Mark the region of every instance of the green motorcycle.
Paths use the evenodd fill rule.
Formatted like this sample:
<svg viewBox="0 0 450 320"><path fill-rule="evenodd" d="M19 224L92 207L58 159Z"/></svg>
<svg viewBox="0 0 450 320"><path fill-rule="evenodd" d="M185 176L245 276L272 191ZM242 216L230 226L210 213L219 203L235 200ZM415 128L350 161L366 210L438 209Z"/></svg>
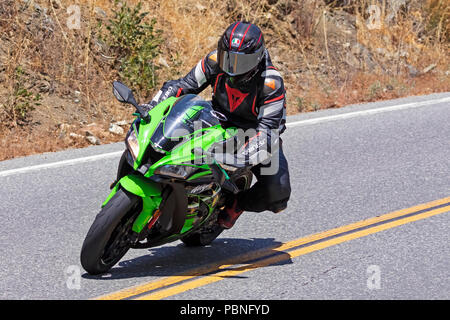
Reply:
<svg viewBox="0 0 450 320"><path fill-rule="evenodd" d="M81 249L81 265L90 274L98 274L105 273L119 261L130 248L148 248L179 240L190 246L206 246L219 236L223 229L217 222L218 213L223 209L229 196L251 187L252 174L249 168L238 164L232 154L240 145L236 127L224 128L220 124L226 121L226 117L213 109L210 103L193 94L185 95L179 98L171 97L162 102L149 111L138 105L131 90L116 80L113 84L113 93L120 102L132 104L137 110L136 117L125 139L126 149L120 159L116 181L111 185L112 191L106 199L88 232ZM235 148L229 152L213 152L224 148L230 142Z"/></svg>

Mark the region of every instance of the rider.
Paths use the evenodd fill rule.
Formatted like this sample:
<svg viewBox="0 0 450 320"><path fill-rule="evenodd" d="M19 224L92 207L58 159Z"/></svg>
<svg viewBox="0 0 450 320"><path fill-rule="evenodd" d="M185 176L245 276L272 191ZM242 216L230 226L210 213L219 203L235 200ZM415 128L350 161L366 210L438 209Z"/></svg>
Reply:
<svg viewBox="0 0 450 320"><path fill-rule="evenodd" d="M227 229L231 228L243 211L259 212L269 210L276 213L285 209L291 193L288 165L282 149L282 142L278 137L285 129L286 106L283 79L272 63L268 52L264 44L264 39L260 28L253 24L241 21L237 21L229 26L220 38L217 49L206 55L186 76L176 80L171 80L164 83L161 89L146 106L151 108L169 97L174 96L178 97L185 94L198 94L210 85L213 91L212 102L213 108L222 113L227 117L231 125L244 129L255 129L257 139L252 138L237 152L237 158L244 160L246 165L252 166L252 171L258 181L249 189L238 194L233 200L219 215L219 224ZM264 174L264 169L270 166L263 158L263 154L274 157L278 157L278 171L270 175ZM259 163L250 161L258 157ZM271 153L266 152L271 149Z"/></svg>

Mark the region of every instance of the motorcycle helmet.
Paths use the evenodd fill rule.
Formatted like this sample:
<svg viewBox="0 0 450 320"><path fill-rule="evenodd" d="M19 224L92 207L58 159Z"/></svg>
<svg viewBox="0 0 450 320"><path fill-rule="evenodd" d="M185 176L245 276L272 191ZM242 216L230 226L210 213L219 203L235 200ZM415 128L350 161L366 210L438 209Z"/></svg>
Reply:
<svg viewBox="0 0 450 320"><path fill-rule="evenodd" d="M247 82L258 72L258 66L263 59L265 51L264 39L260 28L253 24L241 21L237 21L229 26L222 35L219 40L217 49L219 66L226 74L230 76L232 83L242 83Z"/></svg>

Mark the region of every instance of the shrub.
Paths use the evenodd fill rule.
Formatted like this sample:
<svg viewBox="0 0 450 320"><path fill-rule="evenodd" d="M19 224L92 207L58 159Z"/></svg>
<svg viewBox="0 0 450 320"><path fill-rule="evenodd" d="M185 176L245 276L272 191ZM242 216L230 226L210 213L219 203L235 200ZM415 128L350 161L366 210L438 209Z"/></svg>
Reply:
<svg viewBox="0 0 450 320"><path fill-rule="evenodd" d="M119 76L130 86L144 95L147 95L152 88L157 84L156 70L157 68L154 63L155 58L159 56L160 52L159 46L162 42L161 31L155 29L156 20L154 18L148 23L143 20L148 14L148 12L141 12L142 4L140 1L135 7L130 7L124 2L120 2L116 0L115 3L114 17L108 20L108 24L106 27L107 32L100 31L101 38L109 48L115 58L116 65L118 65ZM102 28L100 23L100 29Z"/></svg>
<svg viewBox="0 0 450 320"><path fill-rule="evenodd" d="M3 104L3 116L7 119L2 125L12 126L27 124L29 121L30 112L34 110L36 106L40 105L41 96L32 92L25 88L24 82L25 80L26 74L22 67L19 66L15 69L12 81L12 93L7 97L5 106Z"/></svg>

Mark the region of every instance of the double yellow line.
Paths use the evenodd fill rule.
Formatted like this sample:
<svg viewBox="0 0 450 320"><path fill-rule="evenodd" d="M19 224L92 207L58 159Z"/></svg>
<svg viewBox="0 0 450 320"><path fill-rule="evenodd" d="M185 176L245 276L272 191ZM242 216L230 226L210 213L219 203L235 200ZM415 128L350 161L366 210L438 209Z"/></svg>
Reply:
<svg viewBox="0 0 450 320"><path fill-rule="evenodd" d="M108 300L131 299L149 299L154 300L161 299L228 278L235 276L253 269L263 267L342 243L412 222L450 211L450 197L449 197L393 212L333 229L302 238L287 242L281 245L262 249L201 267L180 275L175 275L99 297L96 299Z"/></svg>

